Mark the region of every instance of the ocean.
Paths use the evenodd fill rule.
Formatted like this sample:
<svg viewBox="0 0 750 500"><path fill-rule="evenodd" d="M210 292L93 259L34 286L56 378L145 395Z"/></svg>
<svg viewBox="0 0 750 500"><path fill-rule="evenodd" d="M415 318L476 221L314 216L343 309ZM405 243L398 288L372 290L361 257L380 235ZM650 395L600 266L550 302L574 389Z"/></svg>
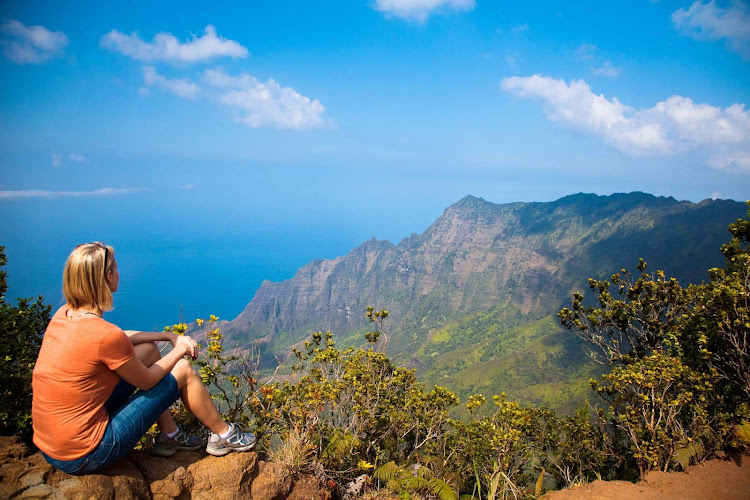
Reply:
<svg viewBox="0 0 750 500"><path fill-rule="evenodd" d="M306 237L300 233L282 232L276 235L265 234L243 238L230 237L205 240L180 241L176 239L107 241L114 246L121 276L119 289L115 294L115 309L105 314L106 319L126 329L154 331L182 320L187 322L213 314L223 319L234 319L251 299L263 280L280 281L292 277L298 268L316 258L332 258L346 253L359 243L338 239ZM43 295L45 303L52 305L53 311L62 304L62 270L71 245L46 243L43 248L20 248L12 242L1 242L6 248L9 289L5 300L15 302L14 298Z"/></svg>
<svg viewBox="0 0 750 500"><path fill-rule="evenodd" d="M207 237L178 235L159 237L154 236L133 238L112 236L99 239L114 246L121 277L119 290L115 294L115 309L105 314L105 318L125 329L154 331L182 320L187 322L213 314L223 319L233 319L242 311L264 280L279 281L292 277L299 267L317 258L333 258L347 253L367 238L344 231L334 231L324 235L302 228L286 226L264 231L256 230L246 235L227 234ZM75 239L69 235L47 238L29 238L27 233L5 233L0 238L0 245L4 245L8 263L4 268L8 275L9 288L5 300L15 303L15 298L42 295L46 304L52 305L53 311L62 304L62 272L67 255L78 242L91 241L91 237Z"/></svg>

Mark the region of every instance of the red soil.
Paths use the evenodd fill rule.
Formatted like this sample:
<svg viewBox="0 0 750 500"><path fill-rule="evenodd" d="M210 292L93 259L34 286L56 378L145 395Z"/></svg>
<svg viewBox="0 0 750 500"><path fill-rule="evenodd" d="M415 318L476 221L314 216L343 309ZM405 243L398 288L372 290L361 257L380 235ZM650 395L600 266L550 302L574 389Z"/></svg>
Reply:
<svg viewBox="0 0 750 500"><path fill-rule="evenodd" d="M564 490L551 492L544 496L544 500L572 500L585 499L630 500L634 498L660 500L674 499L695 500L750 500L750 455L715 459L688 468L686 472L672 473L650 472L645 479L635 484L623 481L596 481Z"/></svg>

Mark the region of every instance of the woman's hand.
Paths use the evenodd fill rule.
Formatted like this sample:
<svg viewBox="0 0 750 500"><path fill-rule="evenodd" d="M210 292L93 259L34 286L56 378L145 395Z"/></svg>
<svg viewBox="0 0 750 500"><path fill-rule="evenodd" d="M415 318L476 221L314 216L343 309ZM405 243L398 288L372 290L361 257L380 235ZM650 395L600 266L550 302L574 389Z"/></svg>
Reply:
<svg viewBox="0 0 750 500"><path fill-rule="evenodd" d="M187 336L174 335L174 341L170 338L170 343L176 348L184 347L185 351L185 355L189 355L192 359L196 359L198 354L198 345L196 341L191 338Z"/></svg>
<svg viewBox="0 0 750 500"><path fill-rule="evenodd" d="M174 333L168 333L168 336L166 340L168 340L172 346L172 347L176 347L177 343L177 339L181 337L180 336Z"/></svg>

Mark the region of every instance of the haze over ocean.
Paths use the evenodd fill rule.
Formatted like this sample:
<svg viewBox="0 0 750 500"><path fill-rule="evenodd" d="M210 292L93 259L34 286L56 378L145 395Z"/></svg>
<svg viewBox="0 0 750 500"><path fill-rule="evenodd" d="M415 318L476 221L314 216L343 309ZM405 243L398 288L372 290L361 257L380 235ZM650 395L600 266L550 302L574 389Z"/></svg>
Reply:
<svg viewBox="0 0 750 500"><path fill-rule="evenodd" d="M59 304L61 273L66 256L77 243L99 239L116 246L123 281L110 319L126 328L158 328L177 321L181 304L187 319L212 313L230 319L241 311L263 279L281 280L312 259L342 255L372 236L394 242L424 229L448 207L469 193L495 203L549 201L577 192L604 194L638 191L696 202L706 198L746 199L750 194L750 12L747 1L641 1L622 4L595 2L444 0L344 0L328 2L220 2L208 8L201 2L7 0L0 3L0 245L7 247L10 298L43 294L50 305Z"/></svg>

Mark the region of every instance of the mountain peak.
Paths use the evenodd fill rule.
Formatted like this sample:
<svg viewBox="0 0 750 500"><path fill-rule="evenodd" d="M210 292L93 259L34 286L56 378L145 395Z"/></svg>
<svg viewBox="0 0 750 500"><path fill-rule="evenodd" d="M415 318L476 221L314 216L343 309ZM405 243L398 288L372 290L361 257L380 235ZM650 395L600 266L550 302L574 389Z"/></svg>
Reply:
<svg viewBox="0 0 750 500"><path fill-rule="evenodd" d="M471 195L467 195L446 209L443 214L436 222L437 223L446 218L458 213L462 219L474 220L478 217L492 219L496 217L499 212L510 206L514 206L516 204L499 204L488 201L480 197Z"/></svg>
<svg viewBox="0 0 750 500"><path fill-rule="evenodd" d="M486 201L485 199L471 195L467 195L461 199L457 202L448 208L475 208L479 206L495 205L494 203Z"/></svg>

